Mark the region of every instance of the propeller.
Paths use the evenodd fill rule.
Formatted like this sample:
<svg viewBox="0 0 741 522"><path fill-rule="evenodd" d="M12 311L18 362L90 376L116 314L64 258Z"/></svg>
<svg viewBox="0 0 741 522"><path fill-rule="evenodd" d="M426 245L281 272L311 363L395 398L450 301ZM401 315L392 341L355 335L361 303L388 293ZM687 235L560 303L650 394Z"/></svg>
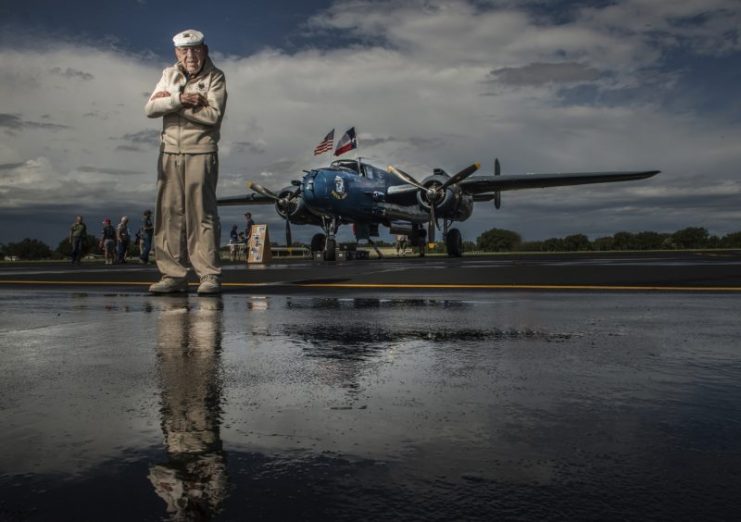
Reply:
<svg viewBox="0 0 741 522"><path fill-rule="evenodd" d="M440 185L439 191L442 192L450 186L459 183L468 177L481 167L479 163L474 163L460 171L451 177L441 186Z"/></svg>
<svg viewBox="0 0 741 522"><path fill-rule="evenodd" d="M434 243L435 228L440 229L435 212L436 205L445 197L445 191L451 186L459 183L464 180L480 168L480 163L474 163L465 168L449 178L443 183L439 185L432 184L428 188L419 183L415 178L403 171L391 165L388 166L387 170L405 182L416 187L425 192L426 198L430 206L430 221L428 225L428 240Z"/></svg>
<svg viewBox="0 0 741 522"><path fill-rule="evenodd" d="M247 187L257 193L275 200L278 207L282 209L285 217L285 230L286 246L290 247L292 243L292 239L289 215L290 213L292 200L301 192L299 187L293 192L289 193L288 197L281 198L279 195L268 189L252 181L247 181Z"/></svg>
<svg viewBox="0 0 741 522"><path fill-rule="evenodd" d="M246 182L247 187L255 192L262 195L273 199L279 202L280 197L276 194L268 189L256 183L251 181Z"/></svg>
<svg viewBox="0 0 741 522"><path fill-rule="evenodd" d="M418 188L427 192L427 188L422 185L418 182L410 175L403 171L389 164L387 171L395 175L405 182Z"/></svg>
<svg viewBox="0 0 741 522"><path fill-rule="evenodd" d="M496 190L494 197L494 204L496 209L499 209L501 206L501 192ZM500 163L498 158L495 158L494 167L494 175L497 176L501 175L501 168Z"/></svg>

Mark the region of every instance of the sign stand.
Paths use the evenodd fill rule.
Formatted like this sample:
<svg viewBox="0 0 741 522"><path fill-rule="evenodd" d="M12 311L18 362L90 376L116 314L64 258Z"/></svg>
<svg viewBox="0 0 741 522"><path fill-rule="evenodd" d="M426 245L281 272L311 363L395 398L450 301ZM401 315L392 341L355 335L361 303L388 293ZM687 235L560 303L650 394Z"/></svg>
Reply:
<svg viewBox="0 0 741 522"><path fill-rule="evenodd" d="M252 225L248 242L248 247L247 263L260 263L265 264L270 262L272 258L268 231L266 223L259 225Z"/></svg>

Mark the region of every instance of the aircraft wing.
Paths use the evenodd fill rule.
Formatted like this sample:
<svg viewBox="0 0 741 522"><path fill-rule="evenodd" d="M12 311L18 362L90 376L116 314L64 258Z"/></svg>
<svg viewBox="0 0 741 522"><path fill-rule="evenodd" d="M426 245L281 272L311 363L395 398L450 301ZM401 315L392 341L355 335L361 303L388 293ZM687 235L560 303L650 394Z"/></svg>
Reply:
<svg viewBox="0 0 741 522"><path fill-rule="evenodd" d="M460 186L466 192L474 195L500 191L563 186L636 180L648 178L658 174L659 170L641 171L593 172L569 173L545 173L520 175L478 176L472 176L460 182Z"/></svg>
<svg viewBox="0 0 741 522"><path fill-rule="evenodd" d="M237 196L230 196L218 198L216 203L220 206L230 206L253 205L275 204L275 200L271 198L254 193Z"/></svg>

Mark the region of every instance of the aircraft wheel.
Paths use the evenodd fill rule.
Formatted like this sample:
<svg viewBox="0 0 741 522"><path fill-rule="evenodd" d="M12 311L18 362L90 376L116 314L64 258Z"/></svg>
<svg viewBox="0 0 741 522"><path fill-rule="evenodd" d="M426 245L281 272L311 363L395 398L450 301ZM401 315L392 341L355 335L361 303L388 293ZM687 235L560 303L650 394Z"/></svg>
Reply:
<svg viewBox="0 0 741 522"><path fill-rule="evenodd" d="M446 239L446 245L448 256L453 257L461 257L463 253L463 245L462 236L459 230L455 228L449 230Z"/></svg>
<svg viewBox="0 0 741 522"><path fill-rule="evenodd" d="M324 253L324 261L336 261L336 239L327 239L326 241Z"/></svg>
<svg viewBox="0 0 741 522"><path fill-rule="evenodd" d="M318 233L313 236L310 245L311 253L324 251L325 249L326 236L322 233Z"/></svg>

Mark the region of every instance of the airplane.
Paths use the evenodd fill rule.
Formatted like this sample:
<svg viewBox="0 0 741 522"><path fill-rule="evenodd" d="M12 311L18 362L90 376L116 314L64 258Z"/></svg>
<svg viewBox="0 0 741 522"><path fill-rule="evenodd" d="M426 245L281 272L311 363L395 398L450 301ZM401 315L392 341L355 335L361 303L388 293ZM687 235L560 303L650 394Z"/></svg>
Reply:
<svg viewBox="0 0 741 522"><path fill-rule="evenodd" d="M251 181L246 184L253 191L245 195L221 197L217 200L220 206L274 204L276 211L285 221L286 244L291 245L291 224L320 226L324 232L312 236L311 252L322 252L326 261L336 260L336 233L342 224L352 224L356 240L366 240L378 251L370 237L379 237L379 226L388 227L390 234L408 236L411 244L419 247L420 256L424 256L426 243L435 241L435 231L440 229L440 219L448 256L459 257L463 254L463 240L459 229L450 227L455 221L462 222L472 215L475 203L493 201L496 209L501 208L501 191L647 179L657 174L659 170L502 175L500 161L495 158L493 175L472 176L480 167L479 163L472 164L452 175L439 168L421 181L391 164L384 170L359 159L336 159L328 167L305 170L301 180L293 180L290 185L275 192Z"/></svg>

